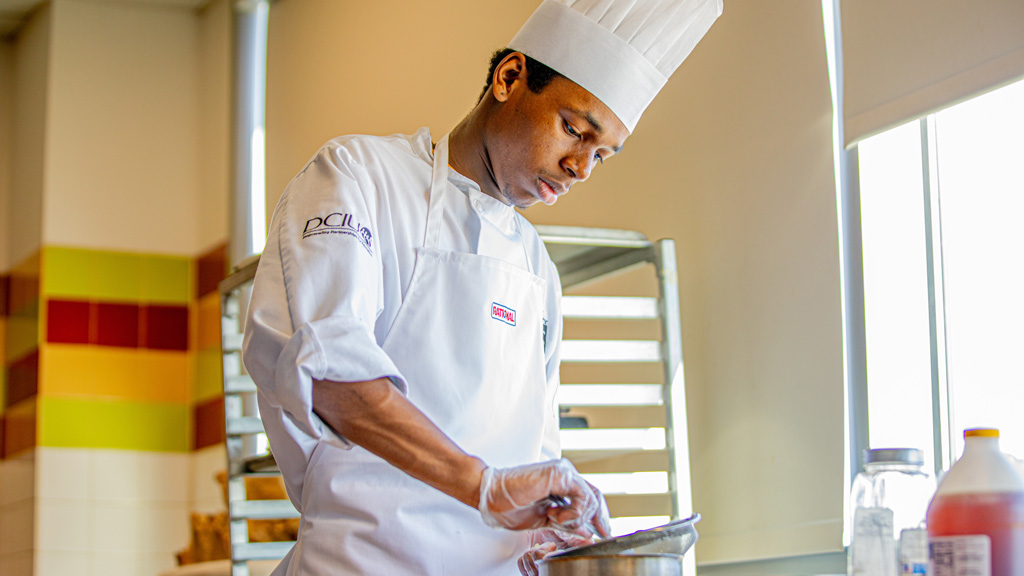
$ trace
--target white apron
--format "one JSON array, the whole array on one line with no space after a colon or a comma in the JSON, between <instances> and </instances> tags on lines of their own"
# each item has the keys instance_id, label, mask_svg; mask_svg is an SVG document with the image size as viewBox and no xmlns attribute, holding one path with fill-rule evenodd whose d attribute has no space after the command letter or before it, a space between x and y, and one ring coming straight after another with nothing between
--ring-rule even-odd
<instances>
[{"instance_id":1,"label":"white apron","mask_svg":"<svg viewBox=\"0 0 1024 576\"><path fill-rule=\"evenodd\" d=\"M543 326L546 281L528 271L491 257L438 250L445 196L449 193L446 135L435 149L424 246L418 249L410 286L383 346L408 383L408 398L460 447L493 466L504 467L539 461L546 413ZM360 574L401 575L517 575L516 559L528 548L528 533L494 529L483 524L479 512L411 477L358 446L346 451L321 441L314 450L305 474L300 539L278 571L290 575Z\"/></svg>"}]
</instances>

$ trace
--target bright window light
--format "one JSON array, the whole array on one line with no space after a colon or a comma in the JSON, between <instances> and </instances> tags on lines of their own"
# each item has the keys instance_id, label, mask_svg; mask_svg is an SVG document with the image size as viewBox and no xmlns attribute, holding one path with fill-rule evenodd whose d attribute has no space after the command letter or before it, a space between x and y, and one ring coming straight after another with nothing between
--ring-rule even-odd
<instances>
[{"instance_id":1,"label":"bright window light","mask_svg":"<svg viewBox=\"0 0 1024 576\"><path fill-rule=\"evenodd\" d=\"M254 253L261 251L266 242L265 199L265 138L263 126L259 126L254 129L251 139L252 159L251 183L252 188L251 201L251 213L252 249Z\"/></svg>"},{"instance_id":2,"label":"bright window light","mask_svg":"<svg viewBox=\"0 0 1024 576\"><path fill-rule=\"evenodd\" d=\"M864 141L859 144L861 205L869 427L870 448L912 447L933 454L931 411L931 378L924 208L920 123L915 121Z\"/></svg>"},{"instance_id":3,"label":"bright window light","mask_svg":"<svg viewBox=\"0 0 1024 576\"><path fill-rule=\"evenodd\" d=\"M1001 428L1001 448L1024 459L1024 376L1020 362L1024 355L1024 231L1024 177L1020 170L1024 147L1024 82L1019 82L936 114L945 285L948 375L951 396L954 454L959 457L963 446L963 428L990 426Z\"/></svg>"},{"instance_id":4,"label":"bright window light","mask_svg":"<svg viewBox=\"0 0 1024 576\"><path fill-rule=\"evenodd\" d=\"M973 427L995 427L1001 430L1001 447L1007 452L1024 459L1024 377L1019 366L1024 344L1024 300L1020 297L1024 279L1024 233L1024 178L1019 168L1024 149L1024 82L1019 82L934 114L927 122L913 122L859 143L870 438L871 447L917 447L934 458L934 437L953 437L952 458L962 453L962 430ZM931 361L929 321L933 320L944 336L937 361L945 370L947 387L938 393L949 398L950 430L940 430L932 421ZM929 126L926 137L935 143L930 193L938 210L925 210L922 126ZM934 285L940 305L929 305L926 242L937 247ZM926 237L925 214L930 215L932 238Z\"/></svg>"}]
</instances>

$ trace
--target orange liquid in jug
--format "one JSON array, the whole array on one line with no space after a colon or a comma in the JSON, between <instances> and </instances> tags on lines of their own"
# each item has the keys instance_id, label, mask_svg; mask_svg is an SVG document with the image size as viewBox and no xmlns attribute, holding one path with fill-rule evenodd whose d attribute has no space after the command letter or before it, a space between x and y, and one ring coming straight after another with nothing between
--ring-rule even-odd
<instances>
[{"instance_id":1,"label":"orange liquid in jug","mask_svg":"<svg viewBox=\"0 0 1024 576\"><path fill-rule=\"evenodd\" d=\"M927 528L929 537L968 535L988 535L991 541L992 576L1024 576L1024 493L982 493L978 494L966 494L936 495L927 512Z\"/></svg>"}]
</instances>

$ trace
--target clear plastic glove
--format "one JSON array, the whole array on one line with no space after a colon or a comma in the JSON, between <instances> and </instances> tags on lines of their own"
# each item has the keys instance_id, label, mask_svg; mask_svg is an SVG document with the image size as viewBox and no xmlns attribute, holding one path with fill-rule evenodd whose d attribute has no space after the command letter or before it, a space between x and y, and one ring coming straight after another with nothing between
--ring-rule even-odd
<instances>
[{"instance_id":1,"label":"clear plastic glove","mask_svg":"<svg viewBox=\"0 0 1024 576\"><path fill-rule=\"evenodd\" d=\"M553 552L583 545L594 543L595 537L584 537L552 530L535 530L530 532L530 540L531 548L519 558L518 565L520 572L523 576L538 576L540 571L536 563Z\"/></svg>"},{"instance_id":2,"label":"clear plastic glove","mask_svg":"<svg viewBox=\"0 0 1024 576\"><path fill-rule=\"evenodd\" d=\"M486 524L516 530L549 528L586 537L596 534L606 538L610 532L607 504L599 491L585 480L568 460L561 459L503 469L488 468L483 472L479 509ZM549 497L562 500L556 505Z\"/></svg>"}]
</instances>

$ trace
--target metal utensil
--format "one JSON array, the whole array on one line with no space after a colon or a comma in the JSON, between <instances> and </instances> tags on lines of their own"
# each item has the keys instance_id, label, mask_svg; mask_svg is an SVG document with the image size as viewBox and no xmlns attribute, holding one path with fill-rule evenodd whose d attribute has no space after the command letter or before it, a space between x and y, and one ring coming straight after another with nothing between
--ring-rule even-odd
<instances>
[{"instance_id":1,"label":"metal utensil","mask_svg":"<svg viewBox=\"0 0 1024 576\"><path fill-rule=\"evenodd\" d=\"M570 506L570 501L563 496L556 494L550 494L545 498L540 500L535 504L555 508L564 508ZM591 525L588 524L583 527L589 531L592 536L599 536L595 530Z\"/></svg>"},{"instance_id":2,"label":"metal utensil","mask_svg":"<svg viewBox=\"0 0 1024 576\"><path fill-rule=\"evenodd\" d=\"M698 536L694 524L701 519L700 514L695 514L687 518L675 521L664 525L626 535L606 539L596 543L571 548L548 555L545 560L549 559L579 556L611 555L632 553L639 554L673 554L682 555L696 543Z\"/></svg>"}]
</instances>

